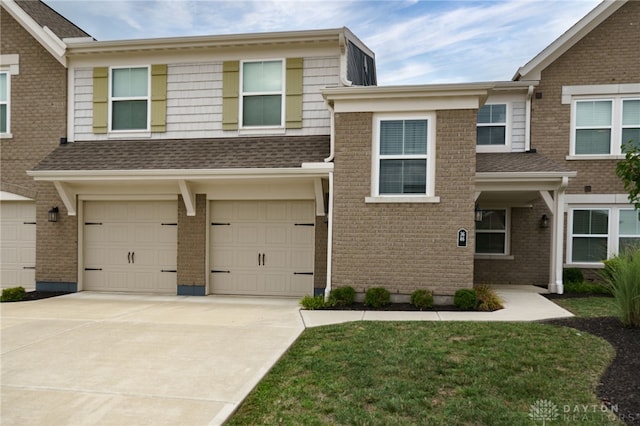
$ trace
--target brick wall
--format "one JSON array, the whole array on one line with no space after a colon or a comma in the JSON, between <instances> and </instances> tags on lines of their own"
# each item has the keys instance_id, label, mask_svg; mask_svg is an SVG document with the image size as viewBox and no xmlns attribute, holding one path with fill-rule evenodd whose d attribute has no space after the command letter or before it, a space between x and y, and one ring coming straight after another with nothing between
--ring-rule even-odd
<instances>
[{"instance_id":1,"label":"brick wall","mask_svg":"<svg viewBox=\"0 0 640 426\"><path fill-rule=\"evenodd\" d=\"M178 203L178 232L177 281L178 285L195 286L204 286L206 281L206 239L207 229L206 212L207 202L205 194L196 194L196 216L187 216L186 209L182 196L179 196Z\"/></svg>"},{"instance_id":2,"label":"brick wall","mask_svg":"<svg viewBox=\"0 0 640 426\"><path fill-rule=\"evenodd\" d=\"M327 268L327 248L328 228L326 220L327 220L326 216L316 216L315 227L315 253L314 262L314 288L318 289L322 289L326 288Z\"/></svg>"},{"instance_id":3,"label":"brick wall","mask_svg":"<svg viewBox=\"0 0 640 426\"><path fill-rule=\"evenodd\" d=\"M565 161L565 157L569 154L571 129L570 106L561 104L561 91L563 85L586 85L636 83L640 83L640 61L638 54L640 43L640 2L631 0L549 66L542 73L542 78L532 102L532 147L548 157L566 165L569 169L578 171L578 176L571 180L567 193L585 193L585 186L591 186L591 192L595 194L614 193L626 193L615 172L616 160Z\"/></svg>"},{"instance_id":4,"label":"brick wall","mask_svg":"<svg viewBox=\"0 0 640 426\"><path fill-rule=\"evenodd\" d=\"M474 209L474 197L476 110L437 111L436 136L436 180L435 195L440 197L440 203L429 204L409 203L383 204L365 204L365 197L370 195L371 181L371 150L373 117L371 113L336 113L336 150L334 176L334 210L332 286L337 287L348 285L363 293L369 287L383 286L395 294L409 294L420 287L430 289L437 295L452 295L457 288L471 287L473 283ZM465 227L469 232L469 247L457 248L457 230Z\"/></svg>"}]
</instances>

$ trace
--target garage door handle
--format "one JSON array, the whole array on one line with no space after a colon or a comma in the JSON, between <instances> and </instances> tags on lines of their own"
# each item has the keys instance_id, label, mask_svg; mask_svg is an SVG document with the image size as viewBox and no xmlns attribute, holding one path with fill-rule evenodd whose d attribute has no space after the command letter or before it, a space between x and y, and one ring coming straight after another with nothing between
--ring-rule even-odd
<instances>
[{"instance_id":1,"label":"garage door handle","mask_svg":"<svg viewBox=\"0 0 640 426\"><path fill-rule=\"evenodd\" d=\"M131 261L131 252L128 252L128 262L130 265Z\"/></svg>"},{"instance_id":2,"label":"garage door handle","mask_svg":"<svg viewBox=\"0 0 640 426\"><path fill-rule=\"evenodd\" d=\"M131 258L132 262L130 263L135 263L135 252L132 252L131 254Z\"/></svg>"},{"instance_id":3,"label":"garage door handle","mask_svg":"<svg viewBox=\"0 0 640 426\"><path fill-rule=\"evenodd\" d=\"M265 263L265 255L263 252L262 257L262 264L264 267Z\"/></svg>"}]
</instances>

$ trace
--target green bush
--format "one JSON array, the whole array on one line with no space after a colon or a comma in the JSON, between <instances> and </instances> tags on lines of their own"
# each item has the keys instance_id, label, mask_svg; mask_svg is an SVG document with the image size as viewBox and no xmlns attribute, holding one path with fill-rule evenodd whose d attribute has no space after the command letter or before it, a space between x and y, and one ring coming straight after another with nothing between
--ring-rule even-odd
<instances>
[{"instance_id":1,"label":"green bush","mask_svg":"<svg viewBox=\"0 0 640 426\"><path fill-rule=\"evenodd\" d=\"M323 309L326 305L323 295L314 296L306 295L300 302L300 305L305 309L310 310Z\"/></svg>"},{"instance_id":2,"label":"green bush","mask_svg":"<svg viewBox=\"0 0 640 426\"><path fill-rule=\"evenodd\" d=\"M378 308L386 306L390 304L390 292L384 288L380 287L374 287L368 289L365 294L364 304L373 308Z\"/></svg>"},{"instance_id":3,"label":"green bush","mask_svg":"<svg viewBox=\"0 0 640 426\"><path fill-rule=\"evenodd\" d=\"M433 295L431 291L424 289L418 289L411 294L410 301L411 304L420 309L428 309L433 307Z\"/></svg>"},{"instance_id":4,"label":"green bush","mask_svg":"<svg viewBox=\"0 0 640 426\"><path fill-rule=\"evenodd\" d=\"M609 286L598 283L594 283L585 281L578 283L568 283L564 285L564 292L567 293L590 294L594 294L611 295L611 290Z\"/></svg>"},{"instance_id":5,"label":"green bush","mask_svg":"<svg viewBox=\"0 0 640 426\"><path fill-rule=\"evenodd\" d=\"M624 254L615 258L616 260L609 263L610 267L609 270L603 270L602 276L607 280L619 311L620 320L625 326L640 327L640 250L635 250Z\"/></svg>"},{"instance_id":6,"label":"green bush","mask_svg":"<svg viewBox=\"0 0 640 426\"><path fill-rule=\"evenodd\" d=\"M485 284L482 284L475 287L476 295L478 304L477 309L481 311L487 311L491 312L496 310L503 309L502 300L491 287Z\"/></svg>"},{"instance_id":7,"label":"green bush","mask_svg":"<svg viewBox=\"0 0 640 426\"><path fill-rule=\"evenodd\" d=\"M563 270L563 284L565 285L569 283L580 283L584 281L584 276L581 269L577 268L567 268Z\"/></svg>"},{"instance_id":8,"label":"green bush","mask_svg":"<svg viewBox=\"0 0 640 426\"><path fill-rule=\"evenodd\" d=\"M329 304L332 306L348 306L354 303L356 292L352 287L346 286L332 289L329 296Z\"/></svg>"},{"instance_id":9,"label":"green bush","mask_svg":"<svg viewBox=\"0 0 640 426\"><path fill-rule=\"evenodd\" d=\"M453 302L455 306L463 310L472 310L476 309L478 302L475 290L471 289L460 289L455 292Z\"/></svg>"},{"instance_id":10,"label":"green bush","mask_svg":"<svg viewBox=\"0 0 640 426\"><path fill-rule=\"evenodd\" d=\"M24 299L26 293L24 287L18 286L20 287L7 288L2 290L2 293L0 297L0 302L11 302L20 301Z\"/></svg>"}]
</instances>

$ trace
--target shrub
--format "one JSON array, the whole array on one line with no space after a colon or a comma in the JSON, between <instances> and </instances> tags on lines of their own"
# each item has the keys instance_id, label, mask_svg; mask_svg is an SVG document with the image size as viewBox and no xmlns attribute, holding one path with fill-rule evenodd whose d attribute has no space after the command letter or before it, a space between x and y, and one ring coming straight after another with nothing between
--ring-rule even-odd
<instances>
[{"instance_id":1,"label":"shrub","mask_svg":"<svg viewBox=\"0 0 640 426\"><path fill-rule=\"evenodd\" d=\"M503 309L502 300L491 287L485 284L482 284L475 287L476 295L478 304L477 309L481 311L489 311L489 312L501 309Z\"/></svg>"},{"instance_id":2,"label":"shrub","mask_svg":"<svg viewBox=\"0 0 640 426\"><path fill-rule=\"evenodd\" d=\"M346 286L332 289L329 296L329 304L332 306L348 306L353 304L355 297L356 292L352 287Z\"/></svg>"},{"instance_id":3,"label":"shrub","mask_svg":"<svg viewBox=\"0 0 640 426\"><path fill-rule=\"evenodd\" d=\"M364 304L373 308L379 308L390 304L390 292L384 288L380 287L374 287L368 289L365 294Z\"/></svg>"},{"instance_id":4,"label":"shrub","mask_svg":"<svg viewBox=\"0 0 640 426\"><path fill-rule=\"evenodd\" d=\"M7 288L2 290L2 293L0 297L0 301L5 302L11 302L20 301L24 299L26 293L24 287L18 286L20 287Z\"/></svg>"},{"instance_id":5,"label":"shrub","mask_svg":"<svg viewBox=\"0 0 640 426\"><path fill-rule=\"evenodd\" d=\"M636 250L617 257L615 262L610 262L611 267L608 271L604 271L602 274L609 284L617 306L618 308L620 320L625 326L640 327L640 250Z\"/></svg>"},{"instance_id":6,"label":"shrub","mask_svg":"<svg viewBox=\"0 0 640 426\"><path fill-rule=\"evenodd\" d=\"M580 283L584 281L584 277L581 269L577 268L568 268L563 270L563 284L574 283Z\"/></svg>"},{"instance_id":7,"label":"shrub","mask_svg":"<svg viewBox=\"0 0 640 426\"><path fill-rule=\"evenodd\" d=\"M323 309L326 305L323 295L314 296L306 295L300 302L300 305L305 309L310 310Z\"/></svg>"},{"instance_id":8,"label":"shrub","mask_svg":"<svg viewBox=\"0 0 640 426\"><path fill-rule=\"evenodd\" d=\"M431 291L424 289L418 289L411 294L410 301L411 304L420 309L428 309L433 307L433 295Z\"/></svg>"},{"instance_id":9,"label":"shrub","mask_svg":"<svg viewBox=\"0 0 640 426\"><path fill-rule=\"evenodd\" d=\"M565 293L592 294L611 295L611 290L609 286L598 283L593 283L585 281L578 283L567 283L564 287ZM605 272L600 272L603 274Z\"/></svg>"},{"instance_id":10,"label":"shrub","mask_svg":"<svg viewBox=\"0 0 640 426\"><path fill-rule=\"evenodd\" d=\"M478 302L475 290L471 289L460 289L455 292L453 302L455 306L463 310L474 310L476 307Z\"/></svg>"}]
</instances>

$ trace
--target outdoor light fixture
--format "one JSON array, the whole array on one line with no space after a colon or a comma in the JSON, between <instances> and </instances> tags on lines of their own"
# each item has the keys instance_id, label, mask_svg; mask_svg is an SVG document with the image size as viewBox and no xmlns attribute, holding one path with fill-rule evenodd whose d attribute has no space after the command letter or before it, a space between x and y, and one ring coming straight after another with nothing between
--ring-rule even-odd
<instances>
[{"instance_id":1,"label":"outdoor light fixture","mask_svg":"<svg viewBox=\"0 0 640 426\"><path fill-rule=\"evenodd\" d=\"M483 212L480 208L478 203L476 203L475 206L475 221L477 222L481 222L483 219Z\"/></svg>"},{"instance_id":2,"label":"outdoor light fixture","mask_svg":"<svg viewBox=\"0 0 640 426\"><path fill-rule=\"evenodd\" d=\"M548 228L549 224L549 219L547 215L545 214L543 214L540 223L540 227L543 228Z\"/></svg>"},{"instance_id":3,"label":"outdoor light fixture","mask_svg":"<svg viewBox=\"0 0 640 426\"><path fill-rule=\"evenodd\" d=\"M58 209L57 205L56 207L52 207L48 212L48 221L51 222L57 222L59 209Z\"/></svg>"}]
</instances>

